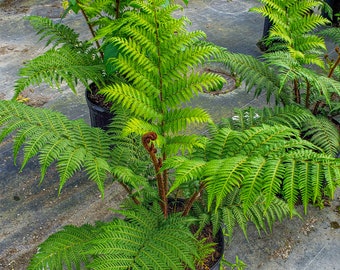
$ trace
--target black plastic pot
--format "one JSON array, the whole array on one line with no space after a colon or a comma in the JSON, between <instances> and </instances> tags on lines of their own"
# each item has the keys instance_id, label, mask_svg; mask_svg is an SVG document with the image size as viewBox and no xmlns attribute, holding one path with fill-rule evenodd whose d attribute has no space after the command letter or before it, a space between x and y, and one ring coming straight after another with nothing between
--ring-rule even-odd
<instances>
[{"instance_id":1,"label":"black plastic pot","mask_svg":"<svg viewBox=\"0 0 340 270\"><path fill-rule=\"evenodd\" d=\"M216 263L209 269L211 270L219 270L220 268L221 262L224 255L225 242L224 241L224 235L222 229L220 228L216 236L218 241L217 242L217 243L221 250L220 253L220 257Z\"/></svg>"},{"instance_id":2,"label":"black plastic pot","mask_svg":"<svg viewBox=\"0 0 340 270\"><path fill-rule=\"evenodd\" d=\"M85 95L88 107L89 107L89 112L91 124L92 127L98 127L104 129L102 130L107 130L108 126L111 122L114 115L111 111L106 108L100 106L92 102L89 98L89 93L91 93L87 90L86 89Z\"/></svg>"},{"instance_id":3,"label":"black plastic pot","mask_svg":"<svg viewBox=\"0 0 340 270\"><path fill-rule=\"evenodd\" d=\"M225 243L224 236L222 228L220 228L216 236L216 240L218 251L220 252L220 256L213 266L212 266L208 269L213 270L219 270L220 268L221 262L224 255ZM170 208L176 212L176 207L178 207L180 208L184 206L185 202L185 200L180 198L172 199L174 198L169 198L168 202L171 207Z\"/></svg>"}]
</instances>

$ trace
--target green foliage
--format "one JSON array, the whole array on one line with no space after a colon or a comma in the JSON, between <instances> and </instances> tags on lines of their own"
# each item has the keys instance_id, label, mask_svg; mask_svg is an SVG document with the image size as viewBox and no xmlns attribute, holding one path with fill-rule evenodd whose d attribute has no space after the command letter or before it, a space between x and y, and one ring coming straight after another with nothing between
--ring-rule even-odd
<instances>
[{"instance_id":1,"label":"green foliage","mask_svg":"<svg viewBox=\"0 0 340 270\"><path fill-rule=\"evenodd\" d=\"M101 226L98 223L97 226L92 226L87 224L80 227L77 227L69 225L64 227L63 230L51 235L47 240L40 245L38 252L31 260L28 270L42 270L47 268L50 269L84 269L84 264L87 264L91 262L90 256L84 253L89 241L95 238Z\"/></svg>"},{"instance_id":2,"label":"green foliage","mask_svg":"<svg viewBox=\"0 0 340 270\"><path fill-rule=\"evenodd\" d=\"M287 50L293 58L297 60L302 64L315 64L321 67L324 65L320 57L322 50L327 50L323 39L311 32L318 26L326 25L329 21L320 15L317 14L311 11L322 6L322 1L317 1L303 0L299 1L291 0L261 0L264 6L252 8L252 11L259 13L264 16L268 17L273 24L272 28L270 30L270 34L267 43L277 42L279 44L274 44L274 49L278 48Z\"/></svg>"},{"instance_id":3,"label":"green foliage","mask_svg":"<svg viewBox=\"0 0 340 270\"><path fill-rule=\"evenodd\" d=\"M199 73L197 67L218 52L217 48L210 44L198 42L206 37L202 31L186 32L186 18L174 19L170 14L180 6L170 5L161 9L154 9L159 4L157 1L148 3L137 2L133 5L141 11L128 11L124 13L124 20L117 21L113 27L117 27L121 36L114 37L108 40L122 52L115 58L109 60L116 68L118 72L126 76L128 83L119 83L105 87L100 92L106 96L106 101L118 104L133 115L126 125L125 134L134 133L141 135L151 131L155 132L158 136L157 145L164 148L166 154L173 154L180 150L184 151L200 144L197 139L187 135L176 136L183 132L189 124L198 124L211 121L210 117L203 109L181 108L181 104L187 102L196 94L202 91L203 87L208 88L217 87L223 80L220 76L210 73Z\"/></svg>"},{"instance_id":4,"label":"green foliage","mask_svg":"<svg viewBox=\"0 0 340 270\"><path fill-rule=\"evenodd\" d=\"M320 116L318 117L308 119L308 121L304 123L302 131L303 131L304 137L308 138L311 142L318 146L322 148L326 153L336 155L339 151L339 147L340 137L339 130L325 117Z\"/></svg>"},{"instance_id":5,"label":"green foliage","mask_svg":"<svg viewBox=\"0 0 340 270\"><path fill-rule=\"evenodd\" d=\"M259 96L266 91L267 101L274 97L276 103L282 103L286 105L294 103L300 104L312 110L315 104L320 100L332 108L332 95L340 95L340 83L319 71L317 72L312 69L303 66L287 52L282 51L278 52L266 53L262 58L258 59L249 55L235 54L224 50L215 61L222 62L230 69L237 73L241 80L245 81L246 85L248 91L255 91L255 96Z\"/></svg>"},{"instance_id":6,"label":"green foliage","mask_svg":"<svg viewBox=\"0 0 340 270\"><path fill-rule=\"evenodd\" d=\"M80 81L87 89L92 81L99 86L103 85L114 79L120 78L117 74L112 73L112 66L106 62L107 57L104 57L104 51L109 55L113 55L112 50L106 49L101 44L104 40L98 40L97 35L100 30L116 20L129 6L130 0L121 1L103 0L98 0L90 1L86 0L76 1L70 0L64 16L71 10L76 13L80 12L83 16L88 26L89 32L89 38L84 40L79 38L79 34L62 20L55 22L48 18L37 16L32 16L26 17L40 37L40 40L46 40L46 46L51 45L52 47L43 54L26 62L25 66L19 70L20 77L15 83L15 94L13 99L17 98L19 94L29 86L46 83L53 87L59 88L64 81L75 93L76 87ZM115 9L118 5L119 10Z\"/></svg>"},{"instance_id":7,"label":"green foliage","mask_svg":"<svg viewBox=\"0 0 340 270\"><path fill-rule=\"evenodd\" d=\"M323 36L331 37L337 42L337 30L326 29L318 35L316 31L318 27L327 25L328 20L312 11L323 6L323 1L311 1L307 0L299 1L291 0L287 1L279 0L260 0L264 5L251 10L269 18L273 25L265 42L270 49L261 58L255 58L251 56L231 53L223 49L221 55L215 60L224 62L228 68L237 73L246 84L248 91L254 89L256 97L266 91L267 101L274 97L276 103L287 105L294 103L299 104L309 109L315 114L321 114L327 117L336 115L338 111L334 109L337 103L340 92L340 85L337 80L339 73L338 65L339 59L335 61L329 60L326 66L323 57L326 51L326 46Z\"/></svg>"},{"instance_id":8,"label":"green foliage","mask_svg":"<svg viewBox=\"0 0 340 270\"><path fill-rule=\"evenodd\" d=\"M337 128L326 118L321 116L315 116L308 110L302 107L294 105L288 106L277 106L270 108L257 109L253 108L235 110L235 114L232 118L222 119L223 126L224 126L239 130L244 130L262 123L272 125L278 124L287 126L299 130L301 133L301 137L311 142L323 150L322 152L335 156L339 150L340 135Z\"/></svg>"},{"instance_id":9,"label":"green foliage","mask_svg":"<svg viewBox=\"0 0 340 270\"><path fill-rule=\"evenodd\" d=\"M84 225L80 227L66 226L63 230L56 233L49 237L39 248L38 253L34 256L28 269L140 269L183 269L184 265L191 269L195 269L194 261L198 259L199 251L198 240L194 237L189 228L190 219L174 214L165 219L159 206L155 205L152 209L136 206L127 210L116 211L118 213L124 215L125 219L115 218L110 222L106 223L98 223L94 226Z\"/></svg>"},{"instance_id":10,"label":"green foliage","mask_svg":"<svg viewBox=\"0 0 340 270\"><path fill-rule=\"evenodd\" d=\"M65 25L59 23L55 23L50 19L45 17L35 16L30 16L26 18L40 37L39 39L40 41L46 39L46 47L52 45L54 48L60 45L68 44L71 48L79 48L79 51L85 51L86 47L82 47L87 44L79 41L79 34L69 27Z\"/></svg>"},{"instance_id":11,"label":"green foliage","mask_svg":"<svg viewBox=\"0 0 340 270\"><path fill-rule=\"evenodd\" d=\"M76 87L79 81L87 87L91 81L101 84L105 82L102 74L104 66L99 58L93 59L92 54L85 53L81 53L68 46L52 49L37 57L27 62L25 66L19 70L20 78L15 83L15 98L30 85L39 85L43 83L47 83L52 87L60 88L62 83L66 82L72 91L76 93Z\"/></svg>"},{"instance_id":12,"label":"green foliage","mask_svg":"<svg viewBox=\"0 0 340 270\"><path fill-rule=\"evenodd\" d=\"M324 37L327 38L328 38L338 46L340 45L340 29L337 27L328 27L326 28L321 30L317 32L319 36L320 35Z\"/></svg>"},{"instance_id":13,"label":"green foliage","mask_svg":"<svg viewBox=\"0 0 340 270\"><path fill-rule=\"evenodd\" d=\"M257 197L256 201L251 205L247 211L244 211L239 189L236 188L230 192L223 200L220 207L214 212L207 212L203 201L198 201L193 207L193 214L198 217L200 229L203 229L208 224L212 222L215 234L222 223L226 233L227 239L230 241L233 237L234 228L237 226L241 228L245 236L247 237L247 231L249 223L255 224L259 234L264 231L265 232L271 229L275 221L279 220L280 221L285 217L290 216L290 209L285 201L275 196L269 205L266 205L265 200L265 196L261 194ZM294 210L291 215L298 215Z\"/></svg>"},{"instance_id":14,"label":"green foliage","mask_svg":"<svg viewBox=\"0 0 340 270\"><path fill-rule=\"evenodd\" d=\"M264 209L268 208L279 196L288 203L290 214L293 215L296 202L301 199L306 211L308 203L317 203L321 198L322 194L332 197L334 192L334 187L339 184L338 174L340 162L328 154L319 154L320 149L308 141L301 139L297 130L277 124L273 126L264 125L247 129L241 132L223 127L219 129L215 127L213 136L206 143L204 150L200 150L190 158L182 157L169 158L165 161L163 169L176 168L174 184L168 192L173 192L178 187L189 182L196 181L203 182L207 192L207 207L216 211L222 206L225 199L236 187L239 191L240 201L239 200L240 210L247 214L261 197ZM262 214L266 211L257 211ZM258 227L264 227L260 223ZM257 218L251 220L262 220ZM247 219L244 218L244 224Z\"/></svg>"},{"instance_id":15,"label":"green foliage","mask_svg":"<svg viewBox=\"0 0 340 270\"><path fill-rule=\"evenodd\" d=\"M199 224L199 233L206 224L212 224L215 234L222 222L226 224L226 230L231 235L236 224L246 233L248 222L253 222L259 231L270 229L275 220L294 215L296 202L301 200L306 212L308 203L319 203L324 195L332 197L340 179L340 161L331 155L337 147L333 130L310 112L296 106L268 109L258 113L254 110L238 111L236 117L224 121L220 126L213 124L209 115L202 109L194 109L183 105L205 88L210 89L220 86L223 80L220 76L207 72L202 73L197 70L212 58L222 60L246 79L249 87L258 86L257 93L263 88L274 93L279 100L290 101L289 84L302 77L300 84L317 88L316 95L338 92L338 84L329 78L319 77L307 69L289 52L273 53L262 63L251 57L231 54L205 41L205 34L200 31L188 32L186 28L188 20L184 17L175 19L172 15L181 6L168 4L161 0L133 1L130 8L117 20L98 24L98 39L104 38L102 47L117 49L117 54L106 59L125 80L106 85L101 91L115 109L115 119L107 131L89 127L81 120L71 121L59 113L40 108L32 108L13 101L0 101L0 141L13 133L14 157L23 147L24 157L22 169L31 157L38 155L43 179L48 167L56 161L60 177L60 190L73 173L84 168L103 193L104 181L108 175L123 185L130 198L123 211L117 212L125 217L93 226L68 227L52 236L41 246L31 265L31 269L89 268L94 269L195 269L195 263L203 261L205 255L211 251L211 245L197 239L188 227L195 222ZM41 34L57 44L51 51L74 50L58 42L63 39L51 37L65 30L60 27ZM168 201L171 196L185 198L182 213L169 214ZM210 135L186 134L189 125L211 123ZM78 81L66 71L61 75L55 75L48 83ZM311 130L304 125L310 121L319 121L318 130ZM70 1L70 8L76 11L84 2ZM327 137L331 146L326 145L322 137ZM93 10L92 18L101 16ZM310 50L308 46L304 52L307 56ZM34 80L43 81L38 74ZM82 56L77 47L77 56ZM30 71L35 66L29 63Z\"/></svg>"},{"instance_id":16,"label":"green foliage","mask_svg":"<svg viewBox=\"0 0 340 270\"><path fill-rule=\"evenodd\" d=\"M12 101L1 101L0 106L0 124L6 127L1 130L0 138L2 140L11 133L16 132L13 142L14 157L16 158L22 145L24 152L24 158L21 170L33 156L39 155L39 160L41 167L41 180L42 182L48 167L52 165L54 161L57 161L57 168L60 175L60 190L68 179L77 171L84 167L88 174L89 178L97 183L98 187L103 194L104 190L104 181L110 169L108 162L110 155L110 145L112 145L112 141L109 136L99 129L95 129L90 127L81 120L72 121L67 119L64 115L47 109L41 110L34 108Z\"/></svg>"}]
</instances>

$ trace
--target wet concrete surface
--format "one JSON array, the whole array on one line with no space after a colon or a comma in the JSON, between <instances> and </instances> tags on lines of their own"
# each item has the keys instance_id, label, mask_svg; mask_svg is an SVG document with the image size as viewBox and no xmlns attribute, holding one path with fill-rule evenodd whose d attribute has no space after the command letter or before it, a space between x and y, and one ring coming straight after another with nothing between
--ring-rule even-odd
<instances>
[{"instance_id":1,"label":"wet concrete surface","mask_svg":"<svg viewBox=\"0 0 340 270\"><path fill-rule=\"evenodd\" d=\"M14 165L11 147L13 142L8 138L0 147L0 269L19 270L26 269L29 258L36 250L38 244L66 224L81 224L110 218L111 213L107 208L116 208L126 193L117 185L108 185L104 199L100 198L99 192L94 184L88 181L83 173L77 173L65 186L62 192L58 197L58 177L54 166L49 170L43 183L39 185L40 174L38 160L34 158L21 173L19 172L22 156L18 157L17 166ZM340 230L330 224L340 223L339 207L340 203L339 191L334 199L322 212L318 208L310 207L308 216L274 224L273 233L258 235L254 228L249 227L248 242L240 231L236 230L233 238L226 249L225 257L232 262L236 255L247 263L249 269L281 270L285 269L300 270L329 270L339 269L340 237ZM45 15L57 20L62 11L60 0L0 0L0 98L9 99L13 94L14 81L17 77L17 71L24 61L34 57L44 51L44 42L38 42L34 31L23 18L28 15ZM235 52L247 53L256 56L262 54L255 45L262 33L263 19L258 15L247 12L249 8L259 3L255 0L192 0L183 13L193 22L189 29L201 29L207 33L208 39ZM77 96L64 87L62 94L45 86L29 88L25 94L33 105L49 107L63 112L72 119L81 118L89 121L82 88ZM265 106L264 98L253 99L252 95L247 95L242 86L229 94L217 96L203 94L192 101L192 106L203 106L210 112L216 121L222 117L231 115L234 107ZM70 16L69 21L72 25L80 29L85 26L80 17Z\"/></svg>"}]
</instances>

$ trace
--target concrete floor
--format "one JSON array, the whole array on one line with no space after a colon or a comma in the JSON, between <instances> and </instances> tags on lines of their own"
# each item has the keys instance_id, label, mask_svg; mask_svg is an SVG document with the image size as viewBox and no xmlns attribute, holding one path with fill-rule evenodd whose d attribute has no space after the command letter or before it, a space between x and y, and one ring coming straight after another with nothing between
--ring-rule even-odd
<instances>
[{"instance_id":1,"label":"concrete floor","mask_svg":"<svg viewBox=\"0 0 340 270\"><path fill-rule=\"evenodd\" d=\"M98 191L80 172L65 187L60 197L57 196L58 180L55 170L51 168L44 183L38 186L39 172L38 161L34 160L19 174L19 166L14 166L11 150L11 139L0 144L0 269L26 269L28 259L35 250L36 246L50 234L66 224L81 224L99 219L105 220L110 217L109 207L116 207L119 201L125 194L117 185L107 187L105 200L101 199ZM237 255L248 264L248 269L280 270L288 269L295 270L331 270L340 269L340 230L330 225L340 221L339 207L340 203L339 191L330 205L321 211L315 207L310 207L308 216L278 223L274 226L272 233L259 236L254 228L250 227L247 241L240 231L236 231L225 252L225 257L232 262ZM57 19L62 11L59 0L0 0L0 98L9 99L12 95L14 81L17 77L17 71L24 61L38 55L44 50L43 43L38 43L35 33L23 18L27 15L44 15ZM191 29L200 29L206 32L209 40L227 48L231 51L250 54L256 56L262 54L255 45L262 33L263 19L258 15L247 12L249 8L259 3L255 0L191 0L184 12L192 21ZM81 118L89 121L81 87L76 97L66 89L61 93L42 86L37 88L28 89L25 93L35 105L49 107L63 112L72 119ZM193 105L206 107L216 120L231 114L233 108L248 106L265 106L263 98L255 99L241 87L229 95L215 97L203 95L193 101ZM80 29L85 26L76 15L70 18L72 25Z\"/></svg>"}]
</instances>

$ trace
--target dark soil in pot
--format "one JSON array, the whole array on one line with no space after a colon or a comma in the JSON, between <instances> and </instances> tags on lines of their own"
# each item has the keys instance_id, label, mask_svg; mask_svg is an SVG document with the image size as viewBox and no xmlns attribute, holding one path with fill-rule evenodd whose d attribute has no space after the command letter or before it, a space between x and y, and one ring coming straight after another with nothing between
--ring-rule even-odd
<instances>
[{"instance_id":1,"label":"dark soil in pot","mask_svg":"<svg viewBox=\"0 0 340 270\"><path fill-rule=\"evenodd\" d=\"M216 243L215 250L210 256L205 259L202 265L197 265L195 270L220 270L220 263L222 259L224 252L224 235L221 227L215 236L213 233L213 228L211 224L205 226L199 235L198 240L205 239L207 243ZM175 199L169 198L168 205L169 212L180 212L184 210L185 200L180 198ZM191 229L193 234L197 231L197 227L193 226Z\"/></svg>"},{"instance_id":2,"label":"dark soil in pot","mask_svg":"<svg viewBox=\"0 0 340 270\"><path fill-rule=\"evenodd\" d=\"M202 231L199 236L199 239L206 239L206 242L211 243L216 243L215 250L210 256L205 259L203 264L201 265L196 266L196 270L219 270L220 268L220 263L224 253L224 237L222 229L219 229L219 230L215 236L214 236L212 228L212 225L207 225Z\"/></svg>"},{"instance_id":3,"label":"dark soil in pot","mask_svg":"<svg viewBox=\"0 0 340 270\"><path fill-rule=\"evenodd\" d=\"M89 109L90 118L91 122L91 126L95 127L99 127L103 129L103 130L107 130L110 123L115 114L110 111L112 105L111 103L107 103L105 102L105 98L103 95L99 95L98 92L99 90L95 84L91 84L90 87L91 91L87 90L86 91L86 99Z\"/></svg>"}]
</instances>

